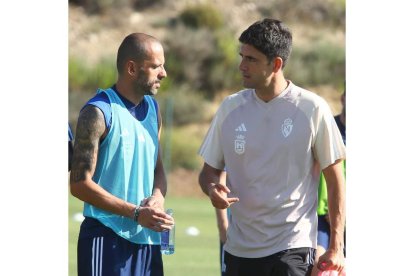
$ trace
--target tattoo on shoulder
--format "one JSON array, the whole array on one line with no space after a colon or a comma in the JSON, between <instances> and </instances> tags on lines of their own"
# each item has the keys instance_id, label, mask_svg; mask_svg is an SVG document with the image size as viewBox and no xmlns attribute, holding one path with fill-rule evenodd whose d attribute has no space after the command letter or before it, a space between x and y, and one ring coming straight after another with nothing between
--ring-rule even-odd
<instances>
[{"instance_id":1,"label":"tattoo on shoulder","mask_svg":"<svg viewBox=\"0 0 414 276\"><path fill-rule=\"evenodd\" d=\"M74 153L72 161L72 168L71 177L73 181L85 180L88 175L93 175L96 165L100 140L106 129L104 116L101 110L93 106L86 106L81 112L79 116L76 132L76 135L74 149Z\"/></svg>"}]
</instances>

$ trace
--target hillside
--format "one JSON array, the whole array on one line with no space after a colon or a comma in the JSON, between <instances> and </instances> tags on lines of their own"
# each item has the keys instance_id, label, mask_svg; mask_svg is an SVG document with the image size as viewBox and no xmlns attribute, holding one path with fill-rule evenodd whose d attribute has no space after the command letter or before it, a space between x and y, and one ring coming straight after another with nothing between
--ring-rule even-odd
<instances>
[{"instance_id":1,"label":"hillside","mask_svg":"<svg viewBox=\"0 0 414 276\"><path fill-rule=\"evenodd\" d=\"M292 30L294 37L294 47L307 47L322 40L345 49L345 12L338 9L338 3L342 1L325 1L319 0L295 1L297 8L287 0L278 1L277 5L268 0L264 0L257 3L243 0L213 1L194 0L160 1L152 1L159 4L151 5L146 9L136 10L125 7L109 6L99 14L88 14L85 7L69 4L69 28L68 32L69 44L69 56L81 58L86 64L92 65L105 58L113 59L115 55L120 42L126 35L132 32L147 32L163 40L170 33L169 23L177 18L180 12L188 6L203 3L209 3L222 13L227 27L232 30L235 41L242 30L253 22L266 16L277 16L288 24ZM338 92L329 83L320 87L306 87L325 97L330 103L335 113L339 111L337 106L338 98Z\"/></svg>"}]
</instances>

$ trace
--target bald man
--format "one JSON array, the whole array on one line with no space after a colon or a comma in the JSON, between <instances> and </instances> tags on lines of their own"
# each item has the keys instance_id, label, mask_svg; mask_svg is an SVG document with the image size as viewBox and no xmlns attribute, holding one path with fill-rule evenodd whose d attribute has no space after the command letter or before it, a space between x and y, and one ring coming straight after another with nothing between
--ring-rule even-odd
<instances>
[{"instance_id":1,"label":"bald man","mask_svg":"<svg viewBox=\"0 0 414 276\"><path fill-rule=\"evenodd\" d=\"M133 33L125 37L118 49L117 60L118 80L112 87L105 89L98 89L97 94L85 104L80 113L78 120L70 181L71 194L85 202L83 213L85 218L81 225L78 242L78 275L123 275L154 276L163 275L163 266L160 249L160 231L171 229L174 223L173 218L164 212L164 199L167 189L166 178L160 154L161 117L157 103L152 96L156 94L162 79L167 76L164 66L164 52L161 43L154 37L141 33Z\"/></svg>"}]
</instances>

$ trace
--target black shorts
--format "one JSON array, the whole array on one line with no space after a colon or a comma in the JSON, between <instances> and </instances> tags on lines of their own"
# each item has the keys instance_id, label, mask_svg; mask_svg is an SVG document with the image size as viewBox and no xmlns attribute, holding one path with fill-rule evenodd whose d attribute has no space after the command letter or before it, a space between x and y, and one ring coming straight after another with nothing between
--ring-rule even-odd
<instances>
[{"instance_id":1,"label":"black shorts","mask_svg":"<svg viewBox=\"0 0 414 276\"><path fill-rule=\"evenodd\" d=\"M225 271L224 275L229 276L250 276L254 275L267 276L306 276L311 275L315 256L315 249L305 247L307 248L296 248L284 250L269 256L260 258L243 258L232 255L225 251L223 269Z\"/></svg>"}]
</instances>

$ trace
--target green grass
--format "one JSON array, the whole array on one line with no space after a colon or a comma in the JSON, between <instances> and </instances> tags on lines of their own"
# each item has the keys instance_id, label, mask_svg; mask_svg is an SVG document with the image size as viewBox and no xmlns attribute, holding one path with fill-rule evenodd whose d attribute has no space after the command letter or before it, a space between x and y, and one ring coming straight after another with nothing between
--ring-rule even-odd
<instances>
[{"instance_id":1,"label":"green grass","mask_svg":"<svg viewBox=\"0 0 414 276\"><path fill-rule=\"evenodd\" d=\"M176 223L176 245L174 255L163 256L164 268L164 273L166 276L191 275L204 276L220 275L219 262L219 243L214 210L207 197L204 199L184 197L167 197L164 207L173 209ZM73 215L78 212L82 212L83 203L70 195L69 202L69 276L76 276L76 249L80 223L73 220ZM196 226L200 231L200 235L195 237L186 235L185 231L188 226Z\"/></svg>"},{"instance_id":2,"label":"green grass","mask_svg":"<svg viewBox=\"0 0 414 276\"><path fill-rule=\"evenodd\" d=\"M73 217L74 213L82 212L83 208L83 203L76 198L70 195L69 198L69 208L68 234L69 232L68 248L69 252L68 253L69 258L68 262L69 268L69 276L77 276L77 258L76 260L77 252L77 240L79 231L80 223L74 220Z\"/></svg>"}]
</instances>

